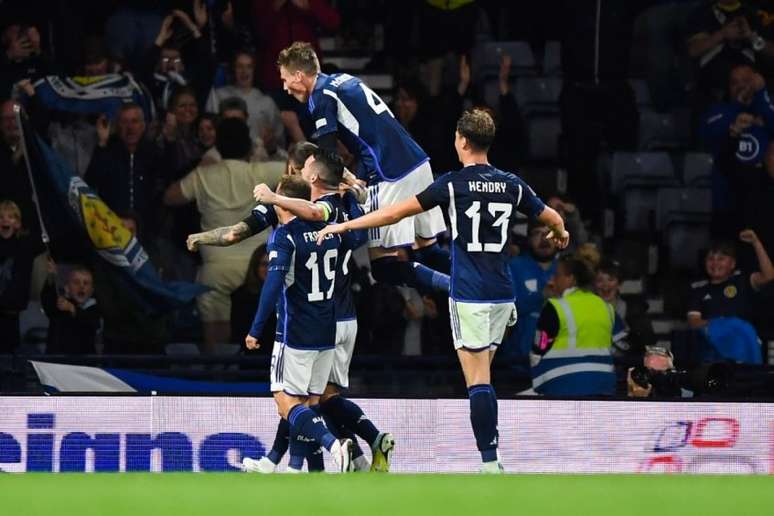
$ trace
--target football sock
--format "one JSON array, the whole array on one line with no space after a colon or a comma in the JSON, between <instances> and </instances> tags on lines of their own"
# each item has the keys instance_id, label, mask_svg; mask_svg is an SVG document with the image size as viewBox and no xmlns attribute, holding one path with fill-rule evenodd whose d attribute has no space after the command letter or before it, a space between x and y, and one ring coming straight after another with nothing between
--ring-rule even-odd
<instances>
[{"instance_id":1,"label":"football sock","mask_svg":"<svg viewBox=\"0 0 774 516\"><path fill-rule=\"evenodd\" d=\"M399 286L403 285L419 289L433 289L448 292L450 280L448 275L431 269L420 263L399 261L396 256L387 256L371 261L371 273L376 281Z\"/></svg>"},{"instance_id":2,"label":"football sock","mask_svg":"<svg viewBox=\"0 0 774 516\"><path fill-rule=\"evenodd\" d=\"M478 449L480 451L483 462L497 461L497 447L498 441L496 423L495 403L493 400L493 391L490 385L486 384L479 384L468 387L470 403L470 418Z\"/></svg>"},{"instance_id":3,"label":"football sock","mask_svg":"<svg viewBox=\"0 0 774 516\"><path fill-rule=\"evenodd\" d=\"M289 445L290 425L286 419L280 419L276 432L275 438L271 449L267 455L268 459L276 465L280 462L282 458L288 449Z\"/></svg>"},{"instance_id":4,"label":"football sock","mask_svg":"<svg viewBox=\"0 0 774 516\"><path fill-rule=\"evenodd\" d=\"M357 440L355 433L346 426L344 422L338 419L321 403L310 408L323 416L325 423L328 427L329 431L337 438L346 438L352 440L352 453L353 459L363 455L363 452ZM341 397L337 395L334 397Z\"/></svg>"},{"instance_id":5,"label":"football sock","mask_svg":"<svg viewBox=\"0 0 774 516\"><path fill-rule=\"evenodd\" d=\"M350 400L340 395L337 395L330 398L321 404L323 411L331 415L332 419L338 422L345 428L353 432L372 446L373 446L379 435L379 431L365 415L360 407Z\"/></svg>"},{"instance_id":6,"label":"football sock","mask_svg":"<svg viewBox=\"0 0 774 516\"><path fill-rule=\"evenodd\" d=\"M414 256L417 261L441 273L449 274L451 266L450 255L448 250L444 249L436 242L430 245L420 248L413 251Z\"/></svg>"},{"instance_id":7,"label":"football sock","mask_svg":"<svg viewBox=\"0 0 774 516\"><path fill-rule=\"evenodd\" d=\"M490 391L493 404L494 412L495 434L499 444L499 434L498 423L499 419L498 408L498 403L495 390L493 386L490 383L488 386Z\"/></svg>"},{"instance_id":8,"label":"football sock","mask_svg":"<svg viewBox=\"0 0 774 516\"><path fill-rule=\"evenodd\" d=\"M303 436L313 439L329 451L337 439L329 432L324 423L322 417L314 413L313 411L301 404L297 404L291 409L288 415L288 419L291 429L291 436L295 432Z\"/></svg>"}]
</instances>

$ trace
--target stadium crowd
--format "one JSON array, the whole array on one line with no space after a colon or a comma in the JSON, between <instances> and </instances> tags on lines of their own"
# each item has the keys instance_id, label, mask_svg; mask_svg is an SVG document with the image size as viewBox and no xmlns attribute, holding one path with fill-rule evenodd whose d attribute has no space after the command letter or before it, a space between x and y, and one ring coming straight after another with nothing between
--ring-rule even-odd
<instances>
[{"instance_id":1,"label":"stadium crowd","mask_svg":"<svg viewBox=\"0 0 774 516\"><path fill-rule=\"evenodd\" d=\"M455 123L465 108L484 106L496 120L497 134L489 156L496 167L522 175L564 219L572 242L562 253L545 237L547 227L525 220L509 229L512 274L519 319L497 357L539 394L610 395L627 390L642 397L653 390L632 380L631 371L644 362L650 369L682 367L725 360L760 364L768 361L767 341L774 341L770 304L774 240L774 108L766 85L774 74L774 5L755 0L549 0L537 3L484 1L200 0L73 2L2 1L2 52L0 56L0 353L101 354L160 354L173 342L195 342L212 354L243 345L267 273L266 230L236 246L187 251L186 236L241 221L255 205L252 187L263 182L274 188L284 174L297 174L303 165L292 156L316 129L306 107L284 92L276 64L278 52L295 41L309 41L321 57L324 73L343 71L375 81L387 78L385 87L372 86L389 103L395 116L430 157L436 175L459 168L453 144ZM33 128L121 219L127 231L137 237L163 281L197 282L210 288L194 302L165 313L150 312L112 278L111 269L85 247L83 234L54 234L48 243L36 209L14 108L22 105ZM447 295L373 281L366 256L356 254L352 286L358 313L357 353L380 355L439 355L452 353ZM105 114L55 108L41 98L41 78L77 76L80 85L99 83L105 75L129 72L140 97ZM619 380L548 388L545 365L560 355L568 320L591 339L589 359L599 346L612 350ZM19 326L29 305L45 311L48 329L44 346ZM699 179L689 179L691 155L705 160ZM654 355L669 357L668 366L652 366ZM340 146L342 160L352 168L354 158ZM398 259L412 261L412 249L403 248ZM660 320L680 321L657 332ZM670 196L677 195L678 206L666 210Z\"/></svg>"}]
</instances>

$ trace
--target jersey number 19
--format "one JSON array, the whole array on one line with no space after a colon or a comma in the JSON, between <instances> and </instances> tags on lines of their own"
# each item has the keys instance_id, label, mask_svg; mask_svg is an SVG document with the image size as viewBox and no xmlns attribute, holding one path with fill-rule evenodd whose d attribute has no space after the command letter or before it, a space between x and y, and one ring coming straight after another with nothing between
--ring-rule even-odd
<instances>
[{"instance_id":1,"label":"jersey number 19","mask_svg":"<svg viewBox=\"0 0 774 516\"><path fill-rule=\"evenodd\" d=\"M311 302L321 301L325 299L331 299L334 290L335 276L335 267L337 255L337 249L329 249L323 255L322 260L318 260L318 252L312 252L305 264L306 268L310 270L312 276L311 287L311 291L308 295L308 301ZM330 286L326 292L322 292L320 288L320 280L321 272L330 282Z\"/></svg>"}]
</instances>

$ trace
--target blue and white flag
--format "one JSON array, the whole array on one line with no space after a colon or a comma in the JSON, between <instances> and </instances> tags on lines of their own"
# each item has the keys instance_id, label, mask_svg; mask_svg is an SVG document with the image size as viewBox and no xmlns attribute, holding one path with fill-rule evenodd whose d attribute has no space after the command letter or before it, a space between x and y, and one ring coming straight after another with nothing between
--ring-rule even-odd
<instances>
[{"instance_id":1,"label":"blue and white flag","mask_svg":"<svg viewBox=\"0 0 774 516\"><path fill-rule=\"evenodd\" d=\"M168 282L162 281L144 249L134 234L124 227L120 219L78 175L74 174L69 165L29 128L29 124L23 123L24 128L23 135L30 161L31 172L39 207L42 227L52 235L52 244L56 244L58 240L76 240L86 248L94 252L108 265L112 280L117 281L124 290L135 298L148 313L163 313L182 306L209 289L201 285L184 282Z\"/></svg>"},{"instance_id":2,"label":"blue and white flag","mask_svg":"<svg viewBox=\"0 0 774 516\"><path fill-rule=\"evenodd\" d=\"M183 394L189 393L210 394L253 394L270 392L269 384L257 382L237 382L233 383L223 382L196 381L138 373L122 369L93 367L33 361L30 361L37 374L41 384L48 392L89 392Z\"/></svg>"},{"instance_id":3,"label":"blue and white flag","mask_svg":"<svg viewBox=\"0 0 774 516\"><path fill-rule=\"evenodd\" d=\"M91 77L46 76L34 82L36 95L40 102L49 109L53 110L85 114L105 114L112 119L122 104L133 102L141 106L149 123L155 116L153 103L147 90L128 72Z\"/></svg>"}]
</instances>

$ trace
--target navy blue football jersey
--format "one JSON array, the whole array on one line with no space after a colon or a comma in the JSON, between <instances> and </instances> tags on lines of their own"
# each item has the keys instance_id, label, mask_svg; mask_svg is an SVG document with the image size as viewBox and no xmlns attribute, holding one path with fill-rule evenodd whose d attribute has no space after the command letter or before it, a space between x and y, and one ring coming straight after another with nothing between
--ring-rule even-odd
<instances>
[{"instance_id":1,"label":"navy blue football jersey","mask_svg":"<svg viewBox=\"0 0 774 516\"><path fill-rule=\"evenodd\" d=\"M372 185L384 181L397 181L429 159L427 155L397 120L384 102L359 79L347 74L319 74L313 91L308 100L308 107L315 124L313 139L334 132L351 153L358 157L357 176Z\"/></svg>"},{"instance_id":2,"label":"navy blue football jersey","mask_svg":"<svg viewBox=\"0 0 774 516\"><path fill-rule=\"evenodd\" d=\"M509 228L515 222L517 210L530 217L537 217L546 207L530 187L517 176L501 171L490 165L472 165L455 172L450 172L438 178L424 191L416 197L425 211L439 205L448 212L452 235L451 258L452 262L450 297L459 301L500 303L514 300L507 247Z\"/></svg>"},{"instance_id":3,"label":"navy blue football jersey","mask_svg":"<svg viewBox=\"0 0 774 516\"><path fill-rule=\"evenodd\" d=\"M335 293L336 305L336 317L338 321L355 320L356 314L352 290L350 270L350 262L353 251L365 243L367 239L367 230L355 230L342 235L342 241L337 269ZM345 222L354 218L361 216L363 212L351 193L347 192L343 196L336 193L325 194L314 202L326 205L328 216L326 222L332 224Z\"/></svg>"},{"instance_id":4,"label":"navy blue football jersey","mask_svg":"<svg viewBox=\"0 0 774 516\"><path fill-rule=\"evenodd\" d=\"M330 235L318 246L316 242L318 232L326 223L304 221L296 217L286 224L278 226L272 234L268 242L269 262L269 272L278 271L284 273L284 286L276 306L277 320L276 341L296 349L321 350L335 348L336 322L334 290L341 237Z\"/></svg>"},{"instance_id":5,"label":"navy blue football jersey","mask_svg":"<svg viewBox=\"0 0 774 516\"><path fill-rule=\"evenodd\" d=\"M257 233L267 228L272 227L272 228L276 227L279 223L277 215L273 205L268 205L258 204L252 209L251 214L256 223L254 230Z\"/></svg>"}]
</instances>

